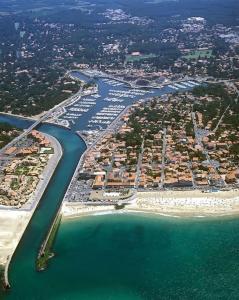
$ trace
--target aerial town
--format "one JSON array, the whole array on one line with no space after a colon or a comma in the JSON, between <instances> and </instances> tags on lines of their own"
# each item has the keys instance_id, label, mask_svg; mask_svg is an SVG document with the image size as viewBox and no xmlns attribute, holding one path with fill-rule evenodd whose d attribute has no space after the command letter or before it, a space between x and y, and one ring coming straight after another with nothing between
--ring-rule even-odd
<instances>
[{"instance_id":1,"label":"aerial town","mask_svg":"<svg viewBox=\"0 0 239 300\"><path fill-rule=\"evenodd\" d=\"M125 299L238 299L239 251L238 241L239 213L239 0L79 0L0 0L0 251L0 299Z\"/></svg>"},{"instance_id":2,"label":"aerial town","mask_svg":"<svg viewBox=\"0 0 239 300\"><path fill-rule=\"evenodd\" d=\"M195 78L223 78L227 79L238 78L239 62L239 53L238 49L239 35L238 26L234 25L233 20L227 20L223 23L220 18L214 20L209 13L202 16L188 16L172 15L167 20L163 18L159 20L152 12L147 16L140 16L127 9L114 9L109 8L99 11L85 2L85 15L81 24L81 18L75 19L72 15L68 22L61 22L61 18L41 16L17 21L11 16L3 16L5 27L1 30L9 32L7 39L0 46L0 65L1 81L0 85L1 111L28 116L37 115L49 109L63 101L79 89L79 83L64 76L67 70L80 67L97 69L139 86L160 86L190 76ZM120 34L122 29L128 34Z\"/></svg>"}]
</instances>

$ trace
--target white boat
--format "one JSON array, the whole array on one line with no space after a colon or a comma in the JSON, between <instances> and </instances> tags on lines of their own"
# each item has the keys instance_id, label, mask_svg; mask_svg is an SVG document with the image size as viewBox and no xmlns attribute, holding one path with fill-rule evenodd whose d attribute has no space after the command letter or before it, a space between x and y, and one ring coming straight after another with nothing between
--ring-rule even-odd
<instances>
[{"instance_id":1,"label":"white boat","mask_svg":"<svg viewBox=\"0 0 239 300\"><path fill-rule=\"evenodd\" d=\"M70 108L69 111L73 111L84 112L88 112L89 110L89 109L75 108Z\"/></svg>"},{"instance_id":2,"label":"white boat","mask_svg":"<svg viewBox=\"0 0 239 300\"><path fill-rule=\"evenodd\" d=\"M173 85L179 88L186 89L186 87L185 86L181 84L176 83Z\"/></svg>"},{"instance_id":3,"label":"white boat","mask_svg":"<svg viewBox=\"0 0 239 300\"><path fill-rule=\"evenodd\" d=\"M176 90L180 89L175 86L173 85L168 85L169 88Z\"/></svg>"},{"instance_id":4,"label":"white boat","mask_svg":"<svg viewBox=\"0 0 239 300\"><path fill-rule=\"evenodd\" d=\"M193 85L187 82L184 82L183 84L189 87L193 87Z\"/></svg>"},{"instance_id":5,"label":"white boat","mask_svg":"<svg viewBox=\"0 0 239 300\"><path fill-rule=\"evenodd\" d=\"M91 97L96 99L102 97L98 94L94 94L96 95L92 95Z\"/></svg>"},{"instance_id":6,"label":"white boat","mask_svg":"<svg viewBox=\"0 0 239 300\"><path fill-rule=\"evenodd\" d=\"M192 81L187 81L190 83L194 86L198 86L199 84L199 83Z\"/></svg>"}]
</instances>

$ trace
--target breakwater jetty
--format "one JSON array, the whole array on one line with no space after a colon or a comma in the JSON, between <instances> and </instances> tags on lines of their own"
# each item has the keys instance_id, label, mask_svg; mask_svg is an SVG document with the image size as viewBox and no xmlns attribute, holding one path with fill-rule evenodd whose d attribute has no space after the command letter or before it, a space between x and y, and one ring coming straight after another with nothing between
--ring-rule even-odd
<instances>
[{"instance_id":1,"label":"breakwater jetty","mask_svg":"<svg viewBox=\"0 0 239 300\"><path fill-rule=\"evenodd\" d=\"M38 271L42 271L46 269L48 260L54 256L54 254L52 251L52 247L60 224L62 215L61 213L62 205L61 205L58 210L56 215L50 228L45 239L42 244L40 249L38 255L36 262L36 267Z\"/></svg>"}]
</instances>

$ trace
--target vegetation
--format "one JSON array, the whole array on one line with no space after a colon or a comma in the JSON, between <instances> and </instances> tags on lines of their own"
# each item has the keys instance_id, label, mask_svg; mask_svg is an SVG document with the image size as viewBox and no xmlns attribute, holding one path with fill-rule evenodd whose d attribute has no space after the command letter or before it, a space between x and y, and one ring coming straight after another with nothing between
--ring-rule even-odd
<instances>
[{"instance_id":1,"label":"vegetation","mask_svg":"<svg viewBox=\"0 0 239 300\"><path fill-rule=\"evenodd\" d=\"M195 59L206 58L210 58L212 55L212 50L195 50L197 51L193 51L189 54L185 56L182 57L189 60Z\"/></svg>"},{"instance_id":2,"label":"vegetation","mask_svg":"<svg viewBox=\"0 0 239 300\"><path fill-rule=\"evenodd\" d=\"M114 209L115 207L115 211L116 210L124 209L125 208L125 204L115 204Z\"/></svg>"},{"instance_id":3,"label":"vegetation","mask_svg":"<svg viewBox=\"0 0 239 300\"><path fill-rule=\"evenodd\" d=\"M134 116L131 116L129 121L132 129L132 131L128 133L127 132L124 139L126 143L127 148L128 147L130 146L134 147L138 147L137 148L141 146L143 139L142 131L142 127L140 123L135 119L134 120Z\"/></svg>"},{"instance_id":4,"label":"vegetation","mask_svg":"<svg viewBox=\"0 0 239 300\"><path fill-rule=\"evenodd\" d=\"M209 121L212 121L212 126L214 129L219 120L229 106L231 113L224 114L223 120L226 124L236 129L239 125L239 105L237 101L235 101L236 97L237 96L229 94L223 85L217 84L211 84L207 86L197 87L193 90L193 94L199 97L208 96L212 96L214 100L204 103L194 103L194 111L197 111L203 114L203 122L205 127Z\"/></svg>"},{"instance_id":5,"label":"vegetation","mask_svg":"<svg viewBox=\"0 0 239 300\"><path fill-rule=\"evenodd\" d=\"M192 136L194 139L195 136L193 124L192 120L191 122L188 122L185 126L186 135L188 136Z\"/></svg>"},{"instance_id":6,"label":"vegetation","mask_svg":"<svg viewBox=\"0 0 239 300\"><path fill-rule=\"evenodd\" d=\"M29 116L38 114L65 100L70 92L75 93L79 88L79 83L70 82L64 75L66 71L78 64L87 64L94 68L105 69L121 70L125 67L141 68L147 72L162 71L172 71L172 74L182 74L189 68L181 66L178 70L174 65L176 60L183 56L178 45L182 44L189 49L197 49L197 34L188 35L180 30L183 21L189 17L194 16L204 17L207 21L210 34L212 25L223 24L229 27L239 25L237 12L239 8L238 1L228 0L226 6L223 0L200 1L188 0L183 0L149 4L148 1L104 0L80 3L81 9L72 9L75 5L75 1L51 0L34 1L30 0L12 4L12 1L5 1L0 6L1 13L0 20L0 67L2 71L0 87L0 110ZM200 62L196 62L198 58L208 57L208 71L209 75L225 77L231 76L238 77L239 73L237 68L224 70L220 70L217 59L219 55L227 53L231 49L224 39L215 37L212 41L213 48L204 52L200 50L190 54L188 58L196 61L190 68L193 77L201 68ZM146 18L149 22L142 25L132 22L113 22L105 17L104 13L108 7L117 8L122 8L126 13L138 18ZM111 53L103 47L117 42L118 50ZM132 51L138 51L143 54L138 57L129 56ZM169 39L169 31L177 31L179 34L172 34ZM151 82L149 77L149 81L139 80L141 84ZM123 65L126 59L127 64Z\"/></svg>"},{"instance_id":7,"label":"vegetation","mask_svg":"<svg viewBox=\"0 0 239 300\"><path fill-rule=\"evenodd\" d=\"M2 124L0 121L0 148L4 147L6 145L13 139L20 134L20 132L17 128L13 126L3 122Z\"/></svg>"},{"instance_id":8,"label":"vegetation","mask_svg":"<svg viewBox=\"0 0 239 300\"><path fill-rule=\"evenodd\" d=\"M239 143L235 144L234 144L230 147L229 151L230 149L230 154L233 155L235 161L238 162L239 162Z\"/></svg>"}]
</instances>

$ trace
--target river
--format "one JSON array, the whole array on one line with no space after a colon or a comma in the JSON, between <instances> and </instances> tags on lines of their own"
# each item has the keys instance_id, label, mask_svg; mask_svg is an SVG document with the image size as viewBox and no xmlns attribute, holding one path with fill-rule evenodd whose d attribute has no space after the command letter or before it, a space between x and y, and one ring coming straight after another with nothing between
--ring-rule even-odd
<instances>
[{"instance_id":1,"label":"river","mask_svg":"<svg viewBox=\"0 0 239 300\"><path fill-rule=\"evenodd\" d=\"M144 299L148 300L167 299L238 299L239 253L239 222L236 218L212 219L178 219L152 216L128 214L120 214L86 217L62 222L53 249L57 255L49 261L49 267L43 272L37 272L35 266L36 257L41 243L60 204L78 161L85 149L85 144L73 131L51 125L44 124L39 126L38 130L50 134L59 140L64 150L63 156L21 241L10 264L9 277L12 288L9 292L0 291L0 299L29 300L74 300L78 299L89 300L105 299L122 300ZM30 125L30 121L1 115L0 120L25 128Z\"/></svg>"}]
</instances>

